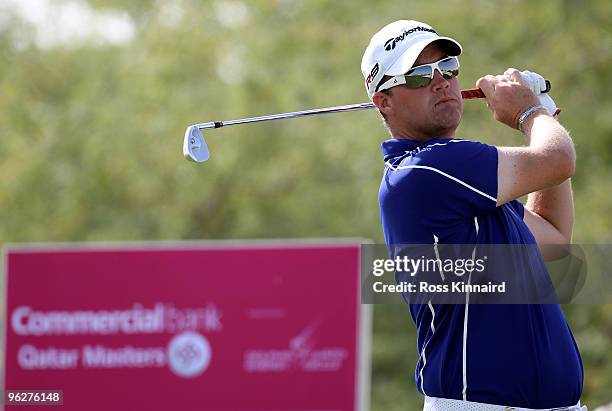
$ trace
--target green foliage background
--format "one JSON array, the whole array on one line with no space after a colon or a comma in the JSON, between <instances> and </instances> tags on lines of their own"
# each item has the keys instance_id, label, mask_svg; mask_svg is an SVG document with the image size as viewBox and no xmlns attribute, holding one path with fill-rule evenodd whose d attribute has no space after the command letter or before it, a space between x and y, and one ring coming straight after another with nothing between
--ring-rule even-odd
<instances>
[{"instance_id":1,"label":"green foliage background","mask_svg":"<svg viewBox=\"0 0 612 411\"><path fill-rule=\"evenodd\" d=\"M236 127L207 133L211 162L198 166L181 159L182 137L187 124L367 101L360 69L361 55L372 34L389 21L404 18L426 21L443 34L453 36L463 44L461 86L471 88L480 76L514 67L544 73L553 83L552 95L562 110L561 121L572 133L579 155L574 184L576 207L575 243L612 242L612 148L611 56L612 52L612 2L567 0L529 1L401 1L259 0L250 2L177 0L172 3L183 11L180 24L172 26L163 19L163 1L89 0L97 10L118 9L127 11L138 26L135 38L127 44L116 46L88 43L40 49L33 44L33 31L17 18L5 19L0 41L0 242L17 242L345 237L365 237L383 243L376 196L383 166L379 145L388 135L374 111ZM404 306L376 306L374 320L372 410L419 409L421 402L411 377L417 358L414 327ZM585 402L591 407L612 401L612 305L564 307L585 361ZM468 101L458 136L495 144L520 145L520 135L496 122L482 101ZM246 6L246 19L231 24L218 17L223 6Z\"/></svg>"}]
</instances>

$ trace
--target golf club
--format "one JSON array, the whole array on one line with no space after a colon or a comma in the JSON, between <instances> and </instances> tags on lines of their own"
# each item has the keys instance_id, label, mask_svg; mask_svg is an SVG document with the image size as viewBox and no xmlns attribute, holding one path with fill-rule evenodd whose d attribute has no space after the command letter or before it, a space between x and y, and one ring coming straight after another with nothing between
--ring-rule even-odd
<instances>
[{"instance_id":1,"label":"golf club","mask_svg":"<svg viewBox=\"0 0 612 411\"><path fill-rule=\"evenodd\" d=\"M376 106L371 102L363 103L322 108L268 115L225 121L215 121L196 124L189 126L185 133L183 145L183 154L185 158L191 161L200 163L209 159L210 155L207 145L200 130L219 128L232 125L252 123L324 114L340 113L354 111L373 109ZM481 89L476 88L461 90L462 99L467 99L484 98L485 96ZM546 79L546 89L541 91L541 93L546 93L550 91L551 87L550 82Z\"/></svg>"}]
</instances>

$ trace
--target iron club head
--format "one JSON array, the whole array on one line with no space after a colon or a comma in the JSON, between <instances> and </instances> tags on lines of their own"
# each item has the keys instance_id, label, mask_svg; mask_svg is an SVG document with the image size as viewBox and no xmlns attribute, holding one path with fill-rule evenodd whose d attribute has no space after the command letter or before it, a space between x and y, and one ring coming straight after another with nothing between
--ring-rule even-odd
<instances>
[{"instance_id":1,"label":"iron club head","mask_svg":"<svg viewBox=\"0 0 612 411\"><path fill-rule=\"evenodd\" d=\"M199 163L206 161L210 157L207 145L200 130L196 125L189 126L185 133L183 148L184 157L189 160Z\"/></svg>"}]
</instances>

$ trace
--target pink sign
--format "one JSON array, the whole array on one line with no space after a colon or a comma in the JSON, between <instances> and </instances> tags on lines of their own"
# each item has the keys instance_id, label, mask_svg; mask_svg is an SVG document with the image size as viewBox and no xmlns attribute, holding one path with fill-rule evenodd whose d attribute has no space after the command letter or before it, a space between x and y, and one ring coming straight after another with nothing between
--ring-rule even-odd
<instances>
[{"instance_id":1,"label":"pink sign","mask_svg":"<svg viewBox=\"0 0 612 411\"><path fill-rule=\"evenodd\" d=\"M54 248L11 248L6 252L5 369L4 390L62 390L62 411L76 410L357 410L365 397L360 387L359 369L367 370L363 333L370 331L362 323L359 287L360 243L299 244L289 242L283 245L254 243L232 244L205 244ZM34 406L5 407L24 410Z\"/></svg>"}]
</instances>

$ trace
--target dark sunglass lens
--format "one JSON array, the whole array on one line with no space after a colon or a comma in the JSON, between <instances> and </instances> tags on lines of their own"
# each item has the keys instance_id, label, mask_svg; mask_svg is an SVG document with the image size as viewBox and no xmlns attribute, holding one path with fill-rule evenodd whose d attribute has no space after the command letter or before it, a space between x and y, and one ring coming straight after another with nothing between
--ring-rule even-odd
<instances>
[{"instance_id":1,"label":"dark sunglass lens","mask_svg":"<svg viewBox=\"0 0 612 411\"><path fill-rule=\"evenodd\" d=\"M431 67L427 65L428 66L421 66L414 68L410 70L406 73L406 76L430 76L431 74Z\"/></svg>"},{"instance_id":2,"label":"dark sunglass lens","mask_svg":"<svg viewBox=\"0 0 612 411\"><path fill-rule=\"evenodd\" d=\"M409 88L418 88L426 86L431 82L431 78L428 76L416 76L412 75L414 76L406 76L405 78L406 82L406 86Z\"/></svg>"},{"instance_id":3,"label":"dark sunglass lens","mask_svg":"<svg viewBox=\"0 0 612 411\"><path fill-rule=\"evenodd\" d=\"M431 80L431 66L421 66L413 69L407 72L405 76L406 86L410 88L418 88L423 87L429 84Z\"/></svg>"},{"instance_id":4,"label":"dark sunglass lens","mask_svg":"<svg viewBox=\"0 0 612 411\"><path fill-rule=\"evenodd\" d=\"M459 69L455 69L457 70L446 70L442 71L442 74L445 79L450 79L459 75Z\"/></svg>"},{"instance_id":5,"label":"dark sunglass lens","mask_svg":"<svg viewBox=\"0 0 612 411\"><path fill-rule=\"evenodd\" d=\"M457 58L453 57L446 59L440 61L438 65L441 71L448 71L455 70L459 68L459 63Z\"/></svg>"},{"instance_id":6,"label":"dark sunglass lens","mask_svg":"<svg viewBox=\"0 0 612 411\"><path fill-rule=\"evenodd\" d=\"M451 57L440 61L438 65L442 74L444 78L449 79L458 75L459 73L459 63L457 57Z\"/></svg>"}]
</instances>

